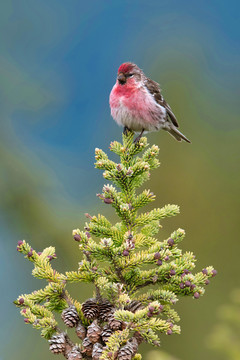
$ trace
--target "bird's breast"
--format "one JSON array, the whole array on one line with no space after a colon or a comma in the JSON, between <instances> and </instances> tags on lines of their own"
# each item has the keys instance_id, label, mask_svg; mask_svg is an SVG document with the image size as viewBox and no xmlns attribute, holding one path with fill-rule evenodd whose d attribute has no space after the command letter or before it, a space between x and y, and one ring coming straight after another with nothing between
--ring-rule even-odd
<instances>
[{"instance_id":1,"label":"bird's breast","mask_svg":"<svg viewBox=\"0 0 240 360\"><path fill-rule=\"evenodd\" d=\"M110 100L111 114L114 119L119 125L126 126L134 131L140 131L144 129L148 131L158 130L161 126L161 118L163 119L166 115L165 109L158 105L152 96L142 87L136 88L130 88L116 84L113 88L110 96Z\"/></svg>"}]
</instances>

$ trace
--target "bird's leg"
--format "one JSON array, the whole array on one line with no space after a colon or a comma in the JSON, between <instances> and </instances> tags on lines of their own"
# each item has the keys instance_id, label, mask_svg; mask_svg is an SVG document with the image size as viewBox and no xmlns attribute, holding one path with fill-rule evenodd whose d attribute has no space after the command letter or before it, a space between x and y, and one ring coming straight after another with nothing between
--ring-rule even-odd
<instances>
[{"instance_id":1,"label":"bird's leg","mask_svg":"<svg viewBox=\"0 0 240 360\"><path fill-rule=\"evenodd\" d=\"M137 144L141 138L143 134L144 130L143 128L141 132L136 138L135 137L134 143Z\"/></svg>"},{"instance_id":2,"label":"bird's leg","mask_svg":"<svg viewBox=\"0 0 240 360\"><path fill-rule=\"evenodd\" d=\"M124 126L123 133L125 135L127 135L128 131L130 131L130 129L126 126Z\"/></svg>"}]
</instances>

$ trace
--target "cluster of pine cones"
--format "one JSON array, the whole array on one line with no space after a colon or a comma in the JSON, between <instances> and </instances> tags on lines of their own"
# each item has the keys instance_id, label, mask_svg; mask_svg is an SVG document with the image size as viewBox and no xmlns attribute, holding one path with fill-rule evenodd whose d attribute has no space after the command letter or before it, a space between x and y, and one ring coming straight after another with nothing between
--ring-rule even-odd
<instances>
[{"instance_id":1,"label":"cluster of pine cones","mask_svg":"<svg viewBox=\"0 0 240 360\"><path fill-rule=\"evenodd\" d=\"M106 349L108 339L114 331L123 330L127 325L121 321L116 320L114 317L115 310L113 306L109 301L105 299L99 302L94 299L88 299L82 306L82 312L87 319L93 322L86 328L81 322L75 306L71 305L62 312L62 319L66 326L70 328L75 327L76 334L82 341L82 345L81 347L73 345L66 333L60 333L55 335L49 340L51 352L55 354L62 354L69 360L80 360L86 358L94 360L100 360L103 349ZM139 345L142 341L142 336L137 332L125 345L120 348L116 354L109 353L109 358L112 358L120 360L131 360L136 353ZM134 312L141 307L140 303L134 301L128 306L128 310Z\"/></svg>"}]
</instances>

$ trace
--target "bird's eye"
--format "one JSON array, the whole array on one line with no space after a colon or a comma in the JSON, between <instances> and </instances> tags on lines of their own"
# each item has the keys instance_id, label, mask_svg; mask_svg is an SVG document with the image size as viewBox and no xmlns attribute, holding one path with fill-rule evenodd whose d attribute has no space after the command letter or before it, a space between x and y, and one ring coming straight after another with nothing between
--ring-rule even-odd
<instances>
[{"instance_id":1,"label":"bird's eye","mask_svg":"<svg viewBox=\"0 0 240 360\"><path fill-rule=\"evenodd\" d=\"M134 76L135 75L131 73L127 75L127 77L131 77L130 78Z\"/></svg>"}]
</instances>

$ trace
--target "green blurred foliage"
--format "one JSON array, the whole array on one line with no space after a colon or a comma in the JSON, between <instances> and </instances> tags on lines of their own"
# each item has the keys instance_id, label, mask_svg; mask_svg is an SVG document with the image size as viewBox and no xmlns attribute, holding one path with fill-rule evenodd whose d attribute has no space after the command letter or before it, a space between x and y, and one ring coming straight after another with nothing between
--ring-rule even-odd
<instances>
[{"instance_id":1,"label":"green blurred foliage","mask_svg":"<svg viewBox=\"0 0 240 360\"><path fill-rule=\"evenodd\" d=\"M171 355L164 351L160 351L152 350L153 351L149 351L146 356L146 360L179 360L179 359Z\"/></svg>"},{"instance_id":2,"label":"green blurred foliage","mask_svg":"<svg viewBox=\"0 0 240 360\"><path fill-rule=\"evenodd\" d=\"M211 349L215 350L218 355L223 359L234 360L240 360L240 341L239 343L240 335L240 289L236 289L230 293L230 301L228 304L222 305L217 309L217 321L207 339L207 346Z\"/></svg>"}]
</instances>

